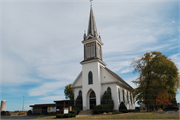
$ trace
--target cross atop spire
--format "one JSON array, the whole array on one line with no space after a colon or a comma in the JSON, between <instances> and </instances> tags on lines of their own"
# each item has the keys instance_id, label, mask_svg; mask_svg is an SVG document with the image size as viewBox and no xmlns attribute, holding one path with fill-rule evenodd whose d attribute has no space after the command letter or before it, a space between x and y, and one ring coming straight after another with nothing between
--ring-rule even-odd
<instances>
[{"instance_id":1,"label":"cross atop spire","mask_svg":"<svg viewBox=\"0 0 180 120\"><path fill-rule=\"evenodd\" d=\"M90 0L91 4L92 7L92 1L94 0Z\"/></svg>"},{"instance_id":2,"label":"cross atop spire","mask_svg":"<svg viewBox=\"0 0 180 120\"><path fill-rule=\"evenodd\" d=\"M84 40L92 39L93 38L100 38L98 34L96 24L94 15L92 5L92 1L94 0L90 0L91 4L90 11L89 21L87 33L87 37L85 34L84 37L85 35Z\"/></svg>"}]
</instances>

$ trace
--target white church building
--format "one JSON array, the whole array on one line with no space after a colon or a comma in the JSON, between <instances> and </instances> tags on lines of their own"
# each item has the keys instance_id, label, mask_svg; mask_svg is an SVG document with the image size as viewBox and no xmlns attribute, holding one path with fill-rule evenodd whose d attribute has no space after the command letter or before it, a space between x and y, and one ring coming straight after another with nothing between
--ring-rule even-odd
<instances>
[{"instance_id":1,"label":"white church building","mask_svg":"<svg viewBox=\"0 0 180 120\"><path fill-rule=\"evenodd\" d=\"M82 66L82 70L75 80L72 85L72 87L74 90L74 100L76 100L77 96L82 93L83 103L83 110L92 109L96 105L100 105L101 103L101 98L105 91L107 91L111 92L111 95L114 102L114 110L117 111L119 110L119 106L121 102L124 102L128 110L135 109L135 103L133 98L132 93L134 89L120 77L115 73L106 67L106 65L103 60L102 53L102 47L103 43L100 36L97 31L95 20L93 12L92 6L91 4L89 21L87 35L84 32L84 39L82 42L84 46L84 60L80 63Z\"/></svg>"}]
</instances>

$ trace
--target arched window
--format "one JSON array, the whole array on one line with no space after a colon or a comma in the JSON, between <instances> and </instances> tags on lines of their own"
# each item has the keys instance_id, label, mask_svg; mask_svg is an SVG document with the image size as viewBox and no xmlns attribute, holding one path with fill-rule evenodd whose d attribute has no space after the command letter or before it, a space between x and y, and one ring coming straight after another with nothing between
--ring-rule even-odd
<instances>
[{"instance_id":1,"label":"arched window","mask_svg":"<svg viewBox=\"0 0 180 120\"><path fill-rule=\"evenodd\" d=\"M119 101L120 103L120 88L118 88L118 91Z\"/></svg>"},{"instance_id":2,"label":"arched window","mask_svg":"<svg viewBox=\"0 0 180 120\"><path fill-rule=\"evenodd\" d=\"M124 89L122 90L123 92L123 102L125 102L124 93Z\"/></svg>"},{"instance_id":3,"label":"arched window","mask_svg":"<svg viewBox=\"0 0 180 120\"><path fill-rule=\"evenodd\" d=\"M93 84L93 75L91 71L90 71L88 75L88 82L89 84Z\"/></svg>"},{"instance_id":4,"label":"arched window","mask_svg":"<svg viewBox=\"0 0 180 120\"><path fill-rule=\"evenodd\" d=\"M79 96L82 96L82 92L83 91L79 90Z\"/></svg>"},{"instance_id":5,"label":"arched window","mask_svg":"<svg viewBox=\"0 0 180 120\"><path fill-rule=\"evenodd\" d=\"M109 87L108 86L107 91L110 95L111 97L111 88Z\"/></svg>"},{"instance_id":6,"label":"arched window","mask_svg":"<svg viewBox=\"0 0 180 120\"><path fill-rule=\"evenodd\" d=\"M90 94L90 99L96 98L95 92L93 90Z\"/></svg>"},{"instance_id":7,"label":"arched window","mask_svg":"<svg viewBox=\"0 0 180 120\"><path fill-rule=\"evenodd\" d=\"M94 44L95 43L91 44L91 57L95 57L95 48Z\"/></svg>"},{"instance_id":8,"label":"arched window","mask_svg":"<svg viewBox=\"0 0 180 120\"><path fill-rule=\"evenodd\" d=\"M129 99L128 90L127 93L127 103L129 103Z\"/></svg>"},{"instance_id":9,"label":"arched window","mask_svg":"<svg viewBox=\"0 0 180 120\"><path fill-rule=\"evenodd\" d=\"M130 93L131 105L132 103L132 94Z\"/></svg>"},{"instance_id":10,"label":"arched window","mask_svg":"<svg viewBox=\"0 0 180 120\"><path fill-rule=\"evenodd\" d=\"M90 58L90 45L87 45L86 48L86 58Z\"/></svg>"},{"instance_id":11,"label":"arched window","mask_svg":"<svg viewBox=\"0 0 180 120\"><path fill-rule=\"evenodd\" d=\"M101 45L97 45L97 57L100 58L100 52L101 54L100 50L101 52L100 46Z\"/></svg>"}]
</instances>

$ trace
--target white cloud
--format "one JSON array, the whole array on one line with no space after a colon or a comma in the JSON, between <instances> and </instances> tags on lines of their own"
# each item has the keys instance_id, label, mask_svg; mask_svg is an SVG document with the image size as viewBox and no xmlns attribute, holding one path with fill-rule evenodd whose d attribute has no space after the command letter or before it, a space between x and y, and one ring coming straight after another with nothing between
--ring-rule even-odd
<instances>
[{"instance_id":1,"label":"white cloud","mask_svg":"<svg viewBox=\"0 0 180 120\"><path fill-rule=\"evenodd\" d=\"M169 57L169 58L173 59L172 60L176 65L179 71L180 74L180 53L176 53L178 54L175 54Z\"/></svg>"},{"instance_id":2,"label":"white cloud","mask_svg":"<svg viewBox=\"0 0 180 120\"><path fill-rule=\"evenodd\" d=\"M109 66L110 67L106 66L115 72L121 70L126 67L129 66L129 61L117 61L115 62L108 62Z\"/></svg>"},{"instance_id":3,"label":"white cloud","mask_svg":"<svg viewBox=\"0 0 180 120\"><path fill-rule=\"evenodd\" d=\"M64 95L60 95L62 96L46 96L48 97L39 98L39 100L49 100L53 101L58 100L64 100L65 99Z\"/></svg>"},{"instance_id":4,"label":"white cloud","mask_svg":"<svg viewBox=\"0 0 180 120\"><path fill-rule=\"evenodd\" d=\"M120 73L124 74L122 73L128 73L133 71L133 68L125 68L127 69L121 71Z\"/></svg>"},{"instance_id":5,"label":"white cloud","mask_svg":"<svg viewBox=\"0 0 180 120\"><path fill-rule=\"evenodd\" d=\"M58 91L58 93L63 86L64 89L65 85L72 83L70 81L66 80L62 80L60 81L55 81L57 82L50 81L52 82L48 81L50 82L41 83L43 84L38 87L34 88L33 88L28 91L30 97L31 96L46 96Z\"/></svg>"},{"instance_id":6,"label":"white cloud","mask_svg":"<svg viewBox=\"0 0 180 120\"><path fill-rule=\"evenodd\" d=\"M3 24L2 51L2 74L3 86L17 86L31 84L34 85L26 90L29 96L42 96L38 98L40 102L57 98L63 95L54 95L54 92L65 86L65 85L73 82L81 70L81 65L78 63L83 60L83 45L81 42L83 38L83 31L87 30L89 13L89 2L85 2L81 0L74 0L77 2L72 2L72 0L52 0L49 2L39 2L26 0L30 2L3 2L3 12L2 17ZM93 2L93 6L98 32L101 32L102 41L104 42L103 51L104 61L112 71L122 73L127 73L131 71L130 64L132 59L144 54L145 52L156 51L175 50L177 45L178 39L175 34L177 27L173 27L179 22L176 19L168 14L174 7L174 3L170 2L156 2L155 0L147 2L149 0L143 1L135 0L135 2L120 0L106 1L98 0ZM174 53L171 58L179 58L179 54ZM132 78L127 78L127 81L131 81ZM176 64L180 63L176 59ZM128 83L133 86L132 82Z\"/></svg>"},{"instance_id":7,"label":"white cloud","mask_svg":"<svg viewBox=\"0 0 180 120\"><path fill-rule=\"evenodd\" d=\"M179 92L176 96L177 103L180 103L180 94ZM177 91L180 92L180 90Z\"/></svg>"},{"instance_id":8,"label":"white cloud","mask_svg":"<svg viewBox=\"0 0 180 120\"><path fill-rule=\"evenodd\" d=\"M137 85L132 82L134 80L139 77L137 76L139 75L132 75L134 76L127 77L124 79L131 87L136 88L137 88Z\"/></svg>"},{"instance_id":9,"label":"white cloud","mask_svg":"<svg viewBox=\"0 0 180 120\"><path fill-rule=\"evenodd\" d=\"M12 85L13 86L24 84L27 84L40 82L40 80L35 78L33 78L30 76L29 75L32 71L31 72L31 68L27 67L29 66L21 63L23 62L17 58L17 57L13 55L11 56L7 56L3 55L2 66L2 84L6 86ZM12 57L13 56L15 57Z\"/></svg>"},{"instance_id":10,"label":"white cloud","mask_svg":"<svg viewBox=\"0 0 180 120\"><path fill-rule=\"evenodd\" d=\"M83 59L83 48L81 42L84 29L87 29L87 25L89 10L83 5L84 12L76 8L79 5L84 3L73 4L74 6L71 10L67 7L63 7L70 4L68 3L47 4L46 2L38 4L39 3L25 3L21 2L19 3L5 3L3 20L5 21L3 24L4 39L3 44L4 51L8 51L11 55L15 55L22 60L18 65L8 69L7 64L4 64L4 68L9 70L5 71L6 72L19 67L16 66L25 66L24 70L20 67L21 71L27 71L20 74L23 76L33 70L38 77L49 79L59 80L65 77L72 80L81 69L81 65L77 64ZM157 44L157 37L165 33L169 30L169 26L164 27L162 28L155 24L162 23L162 18L158 15L164 7L156 7L161 4L155 3L123 3L119 4L115 3L105 3L107 2L99 3L98 2L93 4L98 30L101 32L102 40L105 44L103 47L104 54L111 54L115 52L120 53L130 53L139 56L143 52L162 49L168 47L170 44L165 44L161 45ZM115 71L122 69L130 65L126 63L122 65L124 62L120 61L119 63L112 63L114 64L118 64L122 67L117 69L116 65L111 65ZM115 54L111 56L104 59L112 59L120 54ZM8 75L15 73L13 71L4 76L5 78L13 75ZM122 11L127 11L119 14L113 10ZM106 7L111 7L115 9L103 9ZM102 4L103 8L96 7L100 4ZM14 60L10 64L17 64ZM5 53L8 60L10 56ZM161 5L167 6L166 4L162 3ZM12 78L16 78L17 73ZM70 72L72 76L68 76ZM12 82L16 80L11 79ZM106 15L112 15L110 17ZM79 21L82 21L80 25ZM126 57L130 57L127 54ZM50 9L52 7L55 9ZM105 11L101 12L101 10ZM32 80L30 79L26 81ZM149 9L154 8L156 9Z\"/></svg>"}]
</instances>

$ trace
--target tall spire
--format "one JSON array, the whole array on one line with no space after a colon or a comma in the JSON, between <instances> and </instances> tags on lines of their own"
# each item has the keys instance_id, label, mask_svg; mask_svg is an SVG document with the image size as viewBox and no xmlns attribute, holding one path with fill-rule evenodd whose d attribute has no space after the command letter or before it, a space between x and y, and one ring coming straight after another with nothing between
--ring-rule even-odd
<instances>
[{"instance_id":1,"label":"tall spire","mask_svg":"<svg viewBox=\"0 0 180 120\"><path fill-rule=\"evenodd\" d=\"M86 39L83 40L86 40L98 37L99 38L96 25L95 18L93 12L92 4L92 0L90 0L91 4L90 11L89 22L88 26L87 35Z\"/></svg>"},{"instance_id":2,"label":"tall spire","mask_svg":"<svg viewBox=\"0 0 180 120\"><path fill-rule=\"evenodd\" d=\"M97 60L102 62L103 59L102 54L102 49L103 41L102 43L101 38L97 31L96 24L93 12L92 4L92 0L89 1L91 2L90 9L89 23L88 26L87 34L86 36L86 31L84 31L84 37L83 35L84 40L82 42L84 45L84 60L80 63L83 63L87 61L95 60L95 61Z\"/></svg>"}]
</instances>

